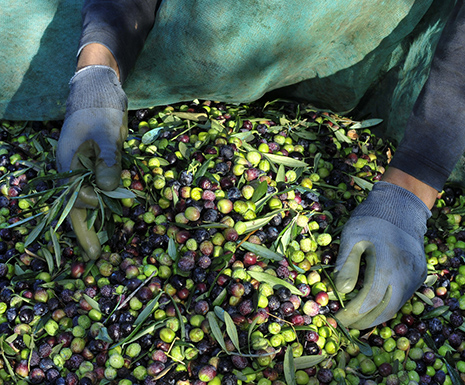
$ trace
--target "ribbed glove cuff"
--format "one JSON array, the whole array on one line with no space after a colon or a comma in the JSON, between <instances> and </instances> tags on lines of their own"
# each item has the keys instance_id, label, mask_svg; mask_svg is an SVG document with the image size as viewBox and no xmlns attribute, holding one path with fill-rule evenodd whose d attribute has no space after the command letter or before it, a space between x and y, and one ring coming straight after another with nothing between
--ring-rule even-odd
<instances>
[{"instance_id":1,"label":"ribbed glove cuff","mask_svg":"<svg viewBox=\"0 0 465 385\"><path fill-rule=\"evenodd\" d=\"M113 108L124 112L127 108L128 103L126 95L123 90L117 76L116 72L110 67L101 65L94 65L85 67L77 72L70 80L70 93L67 100L66 117L78 110L90 108Z\"/></svg>"},{"instance_id":2,"label":"ribbed glove cuff","mask_svg":"<svg viewBox=\"0 0 465 385\"><path fill-rule=\"evenodd\" d=\"M351 217L362 216L369 216L379 218L390 222L415 238L425 235L426 229L426 222L431 215L430 211L424 203L416 195L401 187L387 182L380 181L375 183L373 188L364 202L355 209Z\"/></svg>"}]
</instances>

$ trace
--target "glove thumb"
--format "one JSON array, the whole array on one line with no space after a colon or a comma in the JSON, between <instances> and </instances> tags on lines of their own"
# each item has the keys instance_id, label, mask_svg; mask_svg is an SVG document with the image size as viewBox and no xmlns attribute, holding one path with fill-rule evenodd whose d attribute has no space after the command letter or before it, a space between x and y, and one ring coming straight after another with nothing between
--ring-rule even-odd
<instances>
[{"instance_id":1,"label":"glove thumb","mask_svg":"<svg viewBox=\"0 0 465 385\"><path fill-rule=\"evenodd\" d=\"M335 278L334 282L337 290L342 293L349 293L354 289L358 279L361 259L362 255L366 252L375 254L375 247L370 241L358 241L349 251L347 245L344 241L341 245L340 253L336 263L335 272Z\"/></svg>"}]
</instances>

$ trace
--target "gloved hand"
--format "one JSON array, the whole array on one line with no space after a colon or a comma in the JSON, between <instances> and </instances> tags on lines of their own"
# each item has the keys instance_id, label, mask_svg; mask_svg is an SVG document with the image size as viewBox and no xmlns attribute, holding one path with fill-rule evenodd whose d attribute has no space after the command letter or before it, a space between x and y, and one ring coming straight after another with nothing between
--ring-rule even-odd
<instances>
[{"instance_id":1,"label":"gloved hand","mask_svg":"<svg viewBox=\"0 0 465 385\"><path fill-rule=\"evenodd\" d=\"M397 312L421 285L425 280L427 272L423 241L426 230L426 221L432 215L427 207L416 195L405 189L393 184L381 181L376 183L365 201L357 207L343 229L339 251L335 269L335 286L340 293L348 293L353 290L358 280L361 258L364 254L366 265L363 287L344 309L339 310L336 316L345 327L364 329L377 325L394 317Z\"/></svg>"},{"instance_id":2,"label":"gloved hand","mask_svg":"<svg viewBox=\"0 0 465 385\"><path fill-rule=\"evenodd\" d=\"M67 101L66 114L57 149L57 164L59 172L63 172L85 168L79 159L79 154L90 159L93 163L97 186L103 190L109 191L114 189L118 186L121 175L121 157L122 145L128 134L127 121L127 110L128 102L115 71L110 67L98 65L92 65L84 68L77 72L70 82L70 91ZM97 259L101 252L101 246L94 228L87 229L86 216L86 208L97 208L97 201L96 196L91 186L85 186L81 190L77 201L70 214L71 222L79 243L90 259Z\"/></svg>"}]
</instances>

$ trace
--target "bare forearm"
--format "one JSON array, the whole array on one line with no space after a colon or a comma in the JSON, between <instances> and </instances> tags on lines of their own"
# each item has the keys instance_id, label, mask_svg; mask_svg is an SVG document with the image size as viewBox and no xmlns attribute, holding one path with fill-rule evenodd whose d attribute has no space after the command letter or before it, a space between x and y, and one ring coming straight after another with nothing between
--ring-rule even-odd
<instances>
[{"instance_id":1,"label":"bare forearm","mask_svg":"<svg viewBox=\"0 0 465 385\"><path fill-rule=\"evenodd\" d=\"M104 46L95 42L84 47L81 52L79 56L76 71L88 66L93 65L104 65L113 68L116 72L120 80L119 68L116 60L110 50Z\"/></svg>"},{"instance_id":2,"label":"bare forearm","mask_svg":"<svg viewBox=\"0 0 465 385\"><path fill-rule=\"evenodd\" d=\"M85 48L96 43L107 48L111 53L118 66L120 80L124 82L135 63L138 56L153 25L159 0L86 0L82 8L82 32L79 47L81 58ZM100 59L102 52L100 48L96 53Z\"/></svg>"},{"instance_id":3,"label":"bare forearm","mask_svg":"<svg viewBox=\"0 0 465 385\"><path fill-rule=\"evenodd\" d=\"M396 168L390 167L383 176L382 180L402 187L411 192L421 199L430 210L433 207L438 193L438 191L425 183L406 173Z\"/></svg>"}]
</instances>

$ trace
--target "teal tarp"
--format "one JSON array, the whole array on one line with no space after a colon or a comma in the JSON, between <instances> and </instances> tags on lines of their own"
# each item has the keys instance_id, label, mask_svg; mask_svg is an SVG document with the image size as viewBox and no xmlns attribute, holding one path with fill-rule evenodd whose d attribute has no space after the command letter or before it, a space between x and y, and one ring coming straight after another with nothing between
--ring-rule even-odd
<instances>
[{"instance_id":1,"label":"teal tarp","mask_svg":"<svg viewBox=\"0 0 465 385\"><path fill-rule=\"evenodd\" d=\"M133 71L124 86L130 101L130 108L135 109L195 99L209 99L227 102L248 102L258 98L268 91L275 90L273 96L299 98L336 112L351 111L362 117L384 118L383 133L393 139L399 139L412 106L426 78L434 49L446 20L454 4L454 0L359 0L355 1L339 0L290 1L284 0L168 0L162 2L154 26ZM0 119L19 120L54 120L63 118L68 90L68 82L74 71L80 28L82 0L2 0L0 10Z\"/></svg>"},{"instance_id":2,"label":"teal tarp","mask_svg":"<svg viewBox=\"0 0 465 385\"><path fill-rule=\"evenodd\" d=\"M169 0L162 3L155 24L134 71L124 85L133 109L199 98L236 102L247 102L258 98L267 91L298 83L286 92L337 111L353 109L366 94L365 104L379 116L386 118L386 103L380 103L377 97L392 98L391 109L410 108L411 100L416 97L428 67L432 50L454 1L412 0L359 1L325 0L303 1L266 0L202 1ZM0 12L0 63L0 117L13 120L62 119L68 89L67 82L73 74L77 44L79 38L81 1L63 0L28 0L20 2L4 0Z\"/></svg>"}]
</instances>

